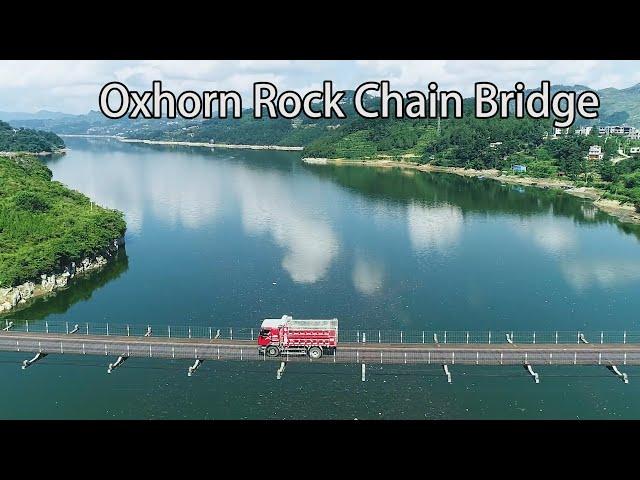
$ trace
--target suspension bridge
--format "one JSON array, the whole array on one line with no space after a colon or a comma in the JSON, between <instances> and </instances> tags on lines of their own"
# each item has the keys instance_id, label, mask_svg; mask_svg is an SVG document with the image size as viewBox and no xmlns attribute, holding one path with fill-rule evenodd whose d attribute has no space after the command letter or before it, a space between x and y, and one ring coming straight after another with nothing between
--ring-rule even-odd
<instances>
[{"instance_id":1,"label":"suspension bridge","mask_svg":"<svg viewBox=\"0 0 640 480\"><path fill-rule=\"evenodd\" d=\"M285 355L270 357L258 351L254 329L221 329L210 327L160 327L122 325L70 324L66 322L13 322L6 319L4 328L0 332L0 351L26 353L21 368L26 369L49 355L87 355L109 357L104 366L110 374L131 358L183 359L189 361L187 373L191 377L204 361L269 361L277 363L276 378L281 379L288 362L356 364L361 365L361 379L366 381L366 364L427 364L440 365L448 383L452 382L452 367L456 365L521 365L537 384L540 380L535 365L588 365L606 367L626 384L629 380L627 373L620 370L625 366L640 365L640 332L440 332L414 331L387 332L373 330L341 331L337 350L316 360L303 355Z\"/></svg>"}]
</instances>

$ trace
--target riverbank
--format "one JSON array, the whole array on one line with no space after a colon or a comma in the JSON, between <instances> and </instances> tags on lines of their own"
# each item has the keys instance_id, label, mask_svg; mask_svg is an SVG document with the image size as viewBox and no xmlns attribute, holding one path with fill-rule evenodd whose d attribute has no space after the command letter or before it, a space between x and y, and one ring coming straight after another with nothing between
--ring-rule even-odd
<instances>
[{"instance_id":1,"label":"riverbank","mask_svg":"<svg viewBox=\"0 0 640 480\"><path fill-rule=\"evenodd\" d=\"M69 278L102 267L123 242L126 226L123 213L96 205L86 196L52 179L52 173L47 166L32 155L10 157L0 155L0 312L6 312L34 297L43 295L67 286Z\"/></svg>"},{"instance_id":2,"label":"riverbank","mask_svg":"<svg viewBox=\"0 0 640 480\"><path fill-rule=\"evenodd\" d=\"M12 158L17 157L28 155L33 156L37 156L41 157L55 155L59 155L66 154L69 149L67 148L61 148L63 149L58 149L51 151L32 152L24 151L14 151L0 152L0 156Z\"/></svg>"},{"instance_id":3,"label":"riverbank","mask_svg":"<svg viewBox=\"0 0 640 480\"><path fill-rule=\"evenodd\" d=\"M112 240L107 248L98 254L89 256L78 262L72 262L61 270L47 274L42 274L39 281L28 281L16 286L5 288L0 288L0 315L26 307L30 301L47 296L57 291L67 288L71 279L99 270L115 257L124 242L124 237Z\"/></svg>"},{"instance_id":4,"label":"riverbank","mask_svg":"<svg viewBox=\"0 0 640 480\"><path fill-rule=\"evenodd\" d=\"M290 146L266 145L231 144L226 144L202 142L190 142L170 141L156 140L134 139L125 138L120 136L80 134L61 134L60 137L95 138L104 138L115 139L124 143L139 143L153 145L176 146L186 146L212 148L237 149L262 150L291 151L302 151L304 147Z\"/></svg>"},{"instance_id":5,"label":"riverbank","mask_svg":"<svg viewBox=\"0 0 640 480\"><path fill-rule=\"evenodd\" d=\"M601 210L617 218L623 222L640 224L640 213L636 212L635 207L618 201L604 198L604 191L591 187L576 187L575 183L567 179L551 178L540 178L506 174L498 169L477 170L473 169L465 169L461 167L449 167L426 164L420 164L406 160L399 161L388 159L352 160L346 159L309 158L302 158L303 162L312 165L345 165L382 168L397 168L415 170L426 172L436 172L453 174L468 177L479 177L499 181L503 183L515 184L540 188L561 190L570 195L590 200Z\"/></svg>"}]
</instances>

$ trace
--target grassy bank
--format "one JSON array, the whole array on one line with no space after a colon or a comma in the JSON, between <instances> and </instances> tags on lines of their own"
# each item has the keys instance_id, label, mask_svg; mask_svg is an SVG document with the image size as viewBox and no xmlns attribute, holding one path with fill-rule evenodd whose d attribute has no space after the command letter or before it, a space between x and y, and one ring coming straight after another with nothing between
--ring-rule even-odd
<instances>
[{"instance_id":1,"label":"grassy bank","mask_svg":"<svg viewBox=\"0 0 640 480\"><path fill-rule=\"evenodd\" d=\"M59 270L73 261L77 261L103 250L115 239L123 236L126 226L122 213L92 205L90 199L81 193L71 190L60 183L51 180L51 171L36 158L29 156L20 156L12 158L0 157L0 286L5 287L13 286L29 280L37 280L41 274L49 274Z\"/></svg>"}]
</instances>

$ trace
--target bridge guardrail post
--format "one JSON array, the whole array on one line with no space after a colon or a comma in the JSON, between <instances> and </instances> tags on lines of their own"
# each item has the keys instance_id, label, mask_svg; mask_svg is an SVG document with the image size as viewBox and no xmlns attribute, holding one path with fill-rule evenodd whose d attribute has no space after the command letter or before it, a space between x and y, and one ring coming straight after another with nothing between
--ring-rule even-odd
<instances>
[{"instance_id":1,"label":"bridge guardrail post","mask_svg":"<svg viewBox=\"0 0 640 480\"><path fill-rule=\"evenodd\" d=\"M627 333L625 329L623 336L623 344L626 344Z\"/></svg>"},{"instance_id":2,"label":"bridge guardrail post","mask_svg":"<svg viewBox=\"0 0 640 480\"><path fill-rule=\"evenodd\" d=\"M29 324L27 319L26 321L26 331L28 334L29 330Z\"/></svg>"},{"instance_id":3,"label":"bridge guardrail post","mask_svg":"<svg viewBox=\"0 0 640 480\"><path fill-rule=\"evenodd\" d=\"M555 334L555 343L558 344L558 331L556 331Z\"/></svg>"}]
</instances>

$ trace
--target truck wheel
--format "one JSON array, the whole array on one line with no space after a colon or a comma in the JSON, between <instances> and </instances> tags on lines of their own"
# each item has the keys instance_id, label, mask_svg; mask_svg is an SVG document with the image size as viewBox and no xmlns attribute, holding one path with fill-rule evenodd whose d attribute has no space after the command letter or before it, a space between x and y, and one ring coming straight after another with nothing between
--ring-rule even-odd
<instances>
[{"instance_id":1,"label":"truck wheel","mask_svg":"<svg viewBox=\"0 0 640 480\"><path fill-rule=\"evenodd\" d=\"M322 349L319 347L315 346L309 348L308 353L309 357L313 359L319 359L322 355Z\"/></svg>"},{"instance_id":2,"label":"truck wheel","mask_svg":"<svg viewBox=\"0 0 640 480\"><path fill-rule=\"evenodd\" d=\"M274 357L279 355L279 351L278 347L274 346L268 346L265 352L267 356Z\"/></svg>"}]
</instances>

